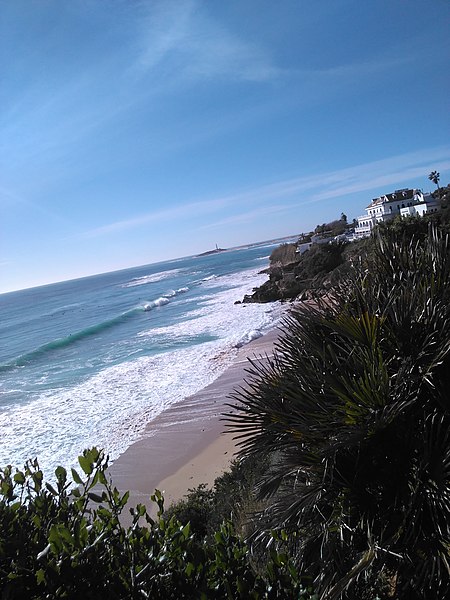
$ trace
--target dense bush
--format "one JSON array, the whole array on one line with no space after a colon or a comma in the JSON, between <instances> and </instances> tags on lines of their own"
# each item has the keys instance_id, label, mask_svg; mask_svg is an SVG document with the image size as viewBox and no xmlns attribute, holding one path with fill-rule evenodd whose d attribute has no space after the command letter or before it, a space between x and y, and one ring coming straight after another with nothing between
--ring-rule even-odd
<instances>
[{"instance_id":1,"label":"dense bush","mask_svg":"<svg viewBox=\"0 0 450 600\"><path fill-rule=\"evenodd\" d=\"M450 590L450 401L450 246L448 237L436 228L410 236L409 223L404 223L401 233L388 227L381 236L370 241L362 269L356 261L353 275L342 282L321 305L291 312L273 360L253 365L250 387L235 395L234 413L229 415L230 427L244 437L241 454L255 458L273 456L270 466L259 487L260 497L267 502L259 517L259 536L262 540L271 529L286 530L292 543L292 554L325 598L372 598L443 599Z\"/></svg>"},{"instance_id":2,"label":"dense bush","mask_svg":"<svg viewBox=\"0 0 450 600\"><path fill-rule=\"evenodd\" d=\"M287 555L272 550L263 572L257 572L252 563L250 550L242 539L236 535L230 523L222 523L208 540L192 533L190 524L182 524L175 518L163 518L163 498L157 490L152 498L158 505L159 511L156 521L151 518L142 504L131 510L134 522L128 529L121 525L120 514L126 508L128 494L121 495L106 479L105 472L107 461L102 452L94 449L85 452L78 460L84 473L83 478L73 469L74 488L63 467L55 470L56 484L45 483L36 460L28 462L22 472L8 466L0 471L0 590L2 599L43 599L64 598L84 600L150 598L165 600L187 598L210 599L311 598L310 594L304 590L296 571Z\"/></svg>"},{"instance_id":3,"label":"dense bush","mask_svg":"<svg viewBox=\"0 0 450 600\"><path fill-rule=\"evenodd\" d=\"M302 255L294 271L297 278L308 283L314 278L318 276L324 276L332 271L337 267L343 263L343 254L346 244L338 243L330 243L328 244L318 244L312 245L310 249Z\"/></svg>"},{"instance_id":4,"label":"dense bush","mask_svg":"<svg viewBox=\"0 0 450 600\"><path fill-rule=\"evenodd\" d=\"M301 255L295 253L295 245L284 244L272 252L269 270L269 280L254 290L253 294L244 297L244 302L271 302L277 300L287 300L292 299L307 291L310 295L321 294L330 289L331 285L341 279L341 265L345 268L346 258L345 251L348 244L336 242L326 244L315 244L307 251Z\"/></svg>"},{"instance_id":5,"label":"dense bush","mask_svg":"<svg viewBox=\"0 0 450 600\"><path fill-rule=\"evenodd\" d=\"M251 515L257 509L258 505L254 492L255 487L262 477L268 466L268 460L263 459L256 461L250 457L244 460L233 461L229 469L217 478L212 489L208 489L204 484L200 484L197 488L188 490L184 498L170 506L163 515L166 519L174 516L182 523L190 523L192 531L201 535L211 537L223 521L231 521L241 534L248 534L252 527Z\"/></svg>"},{"instance_id":6,"label":"dense bush","mask_svg":"<svg viewBox=\"0 0 450 600\"><path fill-rule=\"evenodd\" d=\"M315 229L314 233L319 234L325 234L330 236L330 238L344 233L347 227L347 218L343 214L340 220L335 220L331 222L327 223L323 223L322 225L318 225Z\"/></svg>"}]
</instances>

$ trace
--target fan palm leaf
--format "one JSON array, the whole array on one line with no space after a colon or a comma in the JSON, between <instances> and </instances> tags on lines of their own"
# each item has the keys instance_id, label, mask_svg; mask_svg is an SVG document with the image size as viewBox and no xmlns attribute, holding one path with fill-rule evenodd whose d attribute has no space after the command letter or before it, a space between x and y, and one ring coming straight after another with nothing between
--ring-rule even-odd
<instances>
[{"instance_id":1,"label":"fan palm leaf","mask_svg":"<svg viewBox=\"0 0 450 600\"><path fill-rule=\"evenodd\" d=\"M350 595L361 577L373 577L375 573L388 573L395 591L419 598L427 589L438 595L449 589L450 505L450 408L448 391L450 384L450 250L448 238L431 228L426 239L396 240L388 233L378 239L369 270L359 270L325 302L293 311L284 322L274 358L264 362L250 362L248 384L233 395L232 411L226 417L228 426L239 439L241 456L271 456L271 466L258 487L261 498L270 498L260 516L260 538L271 528L287 529L294 538L298 562L325 596Z\"/></svg>"}]
</instances>

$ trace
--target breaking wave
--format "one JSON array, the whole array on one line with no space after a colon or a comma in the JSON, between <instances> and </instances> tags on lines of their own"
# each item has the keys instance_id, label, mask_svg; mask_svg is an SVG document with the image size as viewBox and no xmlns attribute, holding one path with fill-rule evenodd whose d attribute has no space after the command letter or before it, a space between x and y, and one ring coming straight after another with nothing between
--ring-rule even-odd
<instances>
[{"instance_id":1,"label":"breaking wave","mask_svg":"<svg viewBox=\"0 0 450 600\"><path fill-rule=\"evenodd\" d=\"M0 372L9 371L17 367L24 366L50 352L56 351L112 328L118 326L139 315L139 313L151 311L155 308L164 306L169 303L171 298L189 291L189 287L184 287L176 290L171 290L162 296L126 311L121 314L114 317L87 327L63 337L48 342L17 357L8 363L0 366Z\"/></svg>"},{"instance_id":2,"label":"breaking wave","mask_svg":"<svg viewBox=\"0 0 450 600\"><path fill-rule=\"evenodd\" d=\"M240 348L245 345L256 339L260 338L263 334L260 330L256 329L253 329L242 336L240 340L236 343L235 347Z\"/></svg>"},{"instance_id":3,"label":"breaking wave","mask_svg":"<svg viewBox=\"0 0 450 600\"><path fill-rule=\"evenodd\" d=\"M10 370L16 367L24 366L50 352L59 350L82 340L88 337L95 335L125 322L143 310L140 306L132 309L112 318L95 324L63 337L53 340L19 356L7 364L0 366L0 371L5 371Z\"/></svg>"},{"instance_id":4,"label":"breaking wave","mask_svg":"<svg viewBox=\"0 0 450 600\"><path fill-rule=\"evenodd\" d=\"M139 286L148 284L158 282L162 280L170 278L182 271L184 269L173 269L167 271L159 272L152 274L133 279L126 283L121 285L122 288L126 288Z\"/></svg>"}]
</instances>

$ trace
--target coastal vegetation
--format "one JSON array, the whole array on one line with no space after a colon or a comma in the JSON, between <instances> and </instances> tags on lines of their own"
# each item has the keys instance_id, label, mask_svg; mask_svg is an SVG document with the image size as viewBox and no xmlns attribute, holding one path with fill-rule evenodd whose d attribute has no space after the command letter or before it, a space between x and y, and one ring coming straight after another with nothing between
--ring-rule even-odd
<instances>
[{"instance_id":1,"label":"coastal vegetation","mask_svg":"<svg viewBox=\"0 0 450 600\"><path fill-rule=\"evenodd\" d=\"M353 258L362 254L367 243L364 239L351 245L340 241L324 244L314 244L303 254L298 254L296 244L285 244L271 253L268 271L269 280L255 289L251 295L245 295L243 302L272 302L276 300L291 300L302 294L303 298L315 298L317 294L321 295L331 288L335 283L348 269Z\"/></svg>"},{"instance_id":2,"label":"coastal vegetation","mask_svg":"<svg viewBox=\"0 0 450 600\"><path fill-rule=\"evenodd\" d=\"M241 438L241 457L273 456L272 462L258 485L257 497L267 502L256 518L261 523L255 539L264 540L268 530L287 530L292 552L304 575L309 575L319 592L329 598L363 598L368 589L393 598L444 598L449 589L450 473L450 414L448 400L450 357L450 248L448 236L431 227L426 235L400 236L388 227L375 241L365 269L357 269L317 305L291 311L273 361L252 365L250 386L238 394L228 419L232 431Z\"/></svg>"},{"instance_id":3,"label":"coastal vegetation","mask_svg":"<svg viewBox=\"0 0 450 600\"><path fill-rule=\"evenodd\" d=\"M82 475L72 469L71 478L62 466L55 470L56 484L46 483L37 461L29 461L22 471L8 467L0 470L0 590L2 599L49 599L60 598L96 600L107 598L113 600L152 598L164 600L240 598L244 599L285 598L313 599L308 590L303 586L291 559L284 553L273 549L262 570L255 568L249 546L229 521L222 521L208 538L193 532L190 523L182 523L175 517L164 517L164 500L157 489L151 499L158 505L157 518L151 518L143 504L131 509L132 525L126 528L121 524L120 515L127 507L128 493L121 494L106 477L107 459L101 451L94 448L84 452L79 458Z\"/></svg>"},{"instance_id":4,"label":"coastal vegetation","mask_svg":"<svg viewBox=\"0 0 450 600\"><path fill-rule=\"evenodd\" d=\"M448 219L443 217L394 220L371 238L356 244L323 245L299 258L288 248L277 252L278 262L296 257L298 280L314 302L292 305L272 360L249 363L247 386L234 394L224 422L240 443L239 459L217 480L212 491L203 486L189 491L185 499L166 510L158 490L152 497L159 511L152 519L144 505L131 509L133 525L124 528L119 517L127 508L128 494L120 494L105 475L107 459L100 450L89 449L78 459L82 473L56 468L54 484L46 482L37 462L30 460L22 471L9 466L0 471L0 585L3 598L287 598L333 600L444 599L450 590L450 408L447 396L450 385L450 248Z\"/></svg>"},{"instance_id":5,"label":"coastal vegetation","mask_svg":"<svg viewBox=\"0 0 450 600\"><path fill-rule=\"evenodd\" d=\"M284 538L284 546L305 581L311 582L322 599L445 599L450 590L450 408L448 400L450 357L450 248L447 221L407 219L394 221L366 243L365 249L327 295L313 303L294 307L284 325L274 358L267 363L254 362L250 368L247 388L236 394L227 419L229 429L240 439L240 461L231 469L241 487L241 500L226 513L252 544L252 552L264 562L264 549L275 543L274 531ZM248 485L238 472L246 462L254 467L256 484ZM219 479L210 497L210 510L220 505L221 483ZM193 489L183 502L185 516L192 507L197 493Z\"/></svg>"},{"instance_id":6,"label":"coastal vegetation","mask_svg":"<svg viewBox=\"0 0 450 600\"><path fill-rule=\"evenodd\" d=\"M269 266L266 271L268 275L268 281L253 290L253 293L245 296L242 302L267 302L292 300L296 298L313 299L322 297L330 292L339 282L344 281L353 270L356 263L362 264L370 262L376 244L375 237L365 238L350 242L343 234L347 231L353 232L354 223L348 225L346 215L342 214L341 219L318 225L314 232L302 236L297 243L284 244L275 249L270 256ZM440 200L441 211L423 216L396 217L388 222L378 224L376 229L381 236L385 232L394 232L398 235L406 237L426 235L431 224L444 233L450 233L450 186L439 187L433 195ZM306 251L299 251L303 245L311 242L312 236L319 234L323 243L312 243ZM433 180L438 185L439 173L432 172Z\"/></svg>"}]
</instances>

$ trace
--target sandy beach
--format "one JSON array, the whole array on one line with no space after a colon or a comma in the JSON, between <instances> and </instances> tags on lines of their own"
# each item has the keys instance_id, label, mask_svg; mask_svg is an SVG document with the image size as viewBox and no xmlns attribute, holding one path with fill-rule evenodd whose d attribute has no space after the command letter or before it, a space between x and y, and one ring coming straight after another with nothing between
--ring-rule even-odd
<instances>
[{"instance_id":1,"label":"sandy beach","mask_svg":"<svg viewBox=\"0 0 450 600\"><path fill-rule=\"evenodd\" d=\"M236 446L231 434L224 432L225 426L220 416L229 409L225 405L230 401L229 395L244 383L249 365L248 358L257 358L261 360L273 354L273 345L279 334L279 330L275 329L263 336L240 348L231 366L210 385L168 409L149 424L144 438L133 444L111 465L110 472L114 485L121 491L130 491L129 505L133 506L139 503L145 504L150 508L150 497L156 488L164 492L166 507L175 500L182 498L189 488L194 488L203 482L210 487L217 476L227 469L235 454ZM154 514L154 507L149 511Z\"/></svg>"}]
</instances>

